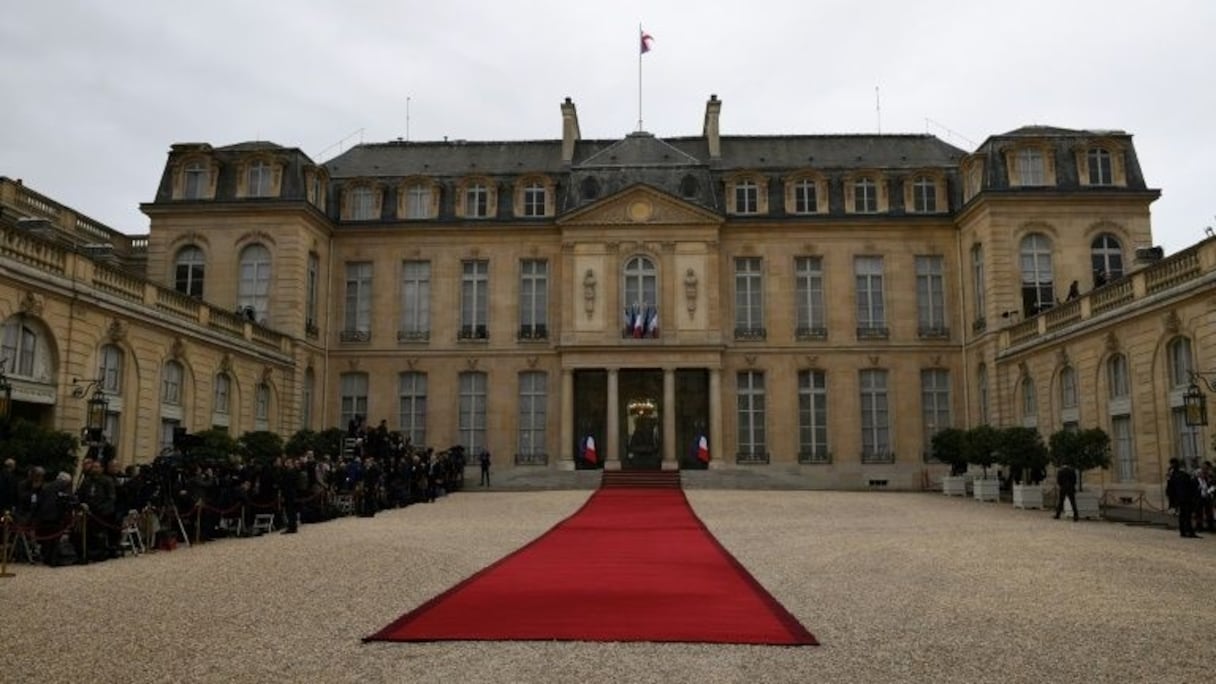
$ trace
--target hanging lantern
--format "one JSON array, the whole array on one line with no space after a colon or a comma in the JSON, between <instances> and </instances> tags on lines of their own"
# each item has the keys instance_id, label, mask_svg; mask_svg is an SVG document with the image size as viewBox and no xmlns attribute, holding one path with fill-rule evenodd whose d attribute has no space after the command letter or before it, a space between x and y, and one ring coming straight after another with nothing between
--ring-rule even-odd
<instances>
[{"instance_id":1,"label":"hanging lantern","mask_svg":"<svg viewBox=\"0 0 1216 684\"><path fill-rule=\"evenodd\" d=\"M1185 424L1190 427L1201 426L1206 426L1208 423L1206 408L1206 398L1200 387L1193 382L1188 388L1183 398L1185 411L1184 416Z\"/></svg>"}]
</instances>

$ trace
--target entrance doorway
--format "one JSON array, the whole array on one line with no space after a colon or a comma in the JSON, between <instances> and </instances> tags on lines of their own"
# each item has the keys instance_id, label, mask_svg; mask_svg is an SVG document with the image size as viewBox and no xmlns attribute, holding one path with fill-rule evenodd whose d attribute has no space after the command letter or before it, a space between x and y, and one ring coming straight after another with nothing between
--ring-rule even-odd
<instances>
[{"instance_id":1,"label":"entrance doorway","mask_svg":"<svg viewBox=\"0 0 1216 684\"><path fill-rule=\"evenodd\" d=\"M620 458L622 469L657 470L662 468L663 436L663 371L656 369L622 369L619 373L619 414L621 418L619 429L621 451Z\"/></svg>"}]
</instances>

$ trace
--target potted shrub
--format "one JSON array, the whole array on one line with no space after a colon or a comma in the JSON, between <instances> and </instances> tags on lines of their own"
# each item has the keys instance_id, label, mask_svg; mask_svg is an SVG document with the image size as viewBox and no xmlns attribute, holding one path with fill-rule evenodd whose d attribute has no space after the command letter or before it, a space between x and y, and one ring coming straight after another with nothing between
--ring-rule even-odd
<instances>
[{"instance_id":1,"label":"potted shrub","mask_svg":"<svg viewBox=\"0 0 1216 684\"><path fill-rule=\"evenodd\" d=\"M950 466L950 474L942 478L942 492L948 496L966 496L966 474L968 462L964 450L965 431L957 428L946 428L933 435L931 442L931 454L934 459Z\"/></svg>"},{"instance_id":2,"label":"potted shrub","mask_svg":"<svg viewBox=\"0 0 1216 684\"><path fill-rule=\"evenodd\" d=\"M1040 434L1036 429L1020 426L1006 427L1001 431L1000 448L1004 463L1010 467L1010 478L1013 482L1012 490L1014 507L1026 509L1033 508L1039 509L1043 508L1042 480L1045 469L1050 460L1050 454Z\"/></svg>"},{"instance_id":3,"label":"potted shrub","mask_svg":"<svg viewBox=\"0 0 1216 684\"><path fill-rule=\"evenodd\" d=\"M996 456L999 445L999 431L989 425L982 425L970 429L966 432L963 442L964 453L968 462L981 468L982 472L982 479L973 480L974 497L980 501L999 501L1000 482L998 478L989 478L989 470L996 461Z\"/></svg>"},{"instance_id":4,"label":"potted shrub","mask_svg":"<svg viewBox=\"0 0 1216 684\"><path fill-rule=\"evenodd\" d=\"M1099 493L1092 490L1086 492L1083 487L1083 472L1096 468L1107 469L1110 465L1111 460L1109 435L1099 427L1083 430L1062 429L1053 434L1049 440L1052 462L1058 467L1065 465L1071 466L1077 472L1077 517L1088 518L1100 518Z\"/></svg>"}]
</instances>

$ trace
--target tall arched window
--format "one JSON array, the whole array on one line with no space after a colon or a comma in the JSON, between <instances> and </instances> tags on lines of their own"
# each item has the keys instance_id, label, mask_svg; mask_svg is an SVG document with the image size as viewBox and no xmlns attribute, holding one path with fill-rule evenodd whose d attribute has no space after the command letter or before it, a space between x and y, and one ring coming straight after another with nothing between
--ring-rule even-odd
<instances>
[{"instance_id":1,"label":"tall arched window","mask_svg":"<svg viewBox=\"0 0 1216 684\"><path fill-rule=\"evenodd\" d=\"M230 415L231 410L231 379L226 373L220 373L215 378L213 402L213 413L224 416Z\"/></svg>"},{"instance_id":2,"label":"tall arched window","mask_svg":"<svg viewBox=\"0 0 1216 684\"><path fill-rule=\"evenodd\" d=\"M177 254L175 262L175 289L179 292L195 297L201 298L203 294L205 263L205 258L201 249L196 246L191 245L182 248Z\"/></svg>"},{"instance_id":3,"label":"tall arched window","mask_svg":"<svg viewBox=\"0 0 1216 684\"><path fill-rule=\"evenodd\" d=\"M1032 233L1022 239L1020 249L1022 291L1024 316L1032 316L1053 306L1054 302L1052 255L1050 240L1044 235L1039 233Z\"/></svg>"},{"instance_id":4,"label":"tall arched window","mask_svg":"<svg viewBox=\"0 0 1216 684\"><path fill-rule=\"evenodd\" d=\"M1174 389L1184 389L1189 386L1193 369L1193 359L1190 340L1185 337L1176 337L1169 342L1167 346L1168 371L1169 375L1170 387Z\"/></svg>"},{"instance_id":5,"label":"tall arched window","mask_svg":"<svg viewBox=\"0 0 1216 684\"><path fill-rule=\"evenodd\" d=\"M1 370L14 376L29 377L34 376L37 343L38 337L33 327L29 325L18 316L11 319L4 324L0 341L0 361L8 361Z\"/></svg>"},{"instance_id":6,"label":"tall arched window","mask_svg":"<svg viewBox=\"0 0 1216 684\"><path fill-rule=\"evenodd\" d=\"M989 421L989 412L988 379L986 365L981 363L978 368L977 375L977 388L979 416L979 422L986 425Z\"/></svg>"},{"instance_id":7,"label":"tall arched window","mask_svg":"<svg viewBox=\"0 0 1216 684\"><path fill-rule=\"evenodd\" d=\"M265 383L258 383L255 388L255 405L254 426L255 430L262 431L269 430L270 426L269 424L271 393L269 385Z\"/></svg>"},{"instance_id":8,"label":"tall arched window","mask_svg":"<svg viewBox=\"0 0 1216 684\"><path fill-rule=\"evenodd\" d=\"M311 429L312 423L312 406L315 389L315 374L312 368L306 368L304 375L301 400L300 421L302 429Z\"/></svg>"},{"instance_id":9,"label":"tall arched window","mask_svg":"<svg viewBox=\"0 0 1216 684\"><path fill-rule=\"evenodd\" d=\"M271 274L271 256L269 250L262 244L252 244L243 249L240 256L239 284L237 308L249 308L258 322L264 322L268 315L268 310Z\"/></svg>"},{"instance_id":10,"label":"tall arched window","mask_svg":"<svg viewBox=\"0 0 1216 684\"><path fill-rule=\"evenodd\" d=\"M1060 371L1060 416L1062 427L1066 429L1079 429L1079 409L1077 375L1074 367L1068 366Z\"/></svg>"},{"instance_id":11,"label":"tall arched window","mask_svg":"<svg viewBox=\"0 0 1216 684\"><path fill-rule=\"evenodd\" d=\"M100 351L99 376L102 382L102 390L111 394L120 394L122 390L123 362L124 352L117 346L110 343L101 347Z\"/></svg>"},{"instance_id":12,"label":"tall arched window","mask_svg":"<svg viewBox=\"0 0 1216 684\"><path fill-rule=\"evenodd\" d=\"M1108 404L1108 411L1113 459L1118 480L1122 482L1133 482L1136 478L1136 467L1131 412L1131 398L1129 373L1127 357L1122 354L1115 354L1107 360Z\"/></svg>"},{"instance_id":13,"label":"tall arched window","mask_svg":"<svg viewBox=\"0 0 1216 684\"><path fill-rule=\"evenodd\" d=\"M1123 265L1123 256L1121 246L1117 238L1109 233L1104 233L1097 236L1091 244L1091 260L1095 286L1100 286L1110 280L1121 278L1124 272Z\"/></svg>"},{"instance_id":14,"label":"tall arched window","mask_svg":"<svg viewBox=\"0 0 1216 684\"><path fill-rule=\"evenodd\" d=\"M1128 372L1127 357L1122 354L1114 354L1107 362L1109 399L1122 399L1130 396L1130 381Z\"/></svg>"},{"instance_id":15,"label":"tall arched window","mask_svg":"<svg viewBox=\"0 0 1216 684\"><path fill-rule=\"evenodd\" d=\"M1168 399L1171 409L1173 456L1180 459L1188 469L1195 469L1205 449L1200 426L1188 425L1186 419L1187 411L1182 394L1189 385L1194 364L1191 341L1187 338L1179 336L1171 340L1167 345L1167 354L1169 393Z\"/></svg>"},{"instance_id":16,"label":"tall arched window","mask_svg":"<svg viewBox=\"0 0 1216 684\"><path fill-rule=\"evenodd\" d=\"M183 366L178 362L173 360L166 362L163 371L161 401L165 404L180 406L182 401Z\"/></svg>"},{"instance_id":17,"label":"tall arched window","mask_svg":"<svg viewBox=\"0 0 1216 684\"><path fill-rule=\"evenodd\" d=\"M1037 426L1037 399L1033 380L1029 377L1024 377L1021 384L1022 400L1022 417L1023 425L1029 427Z\"/></svg>"}]
</instances>

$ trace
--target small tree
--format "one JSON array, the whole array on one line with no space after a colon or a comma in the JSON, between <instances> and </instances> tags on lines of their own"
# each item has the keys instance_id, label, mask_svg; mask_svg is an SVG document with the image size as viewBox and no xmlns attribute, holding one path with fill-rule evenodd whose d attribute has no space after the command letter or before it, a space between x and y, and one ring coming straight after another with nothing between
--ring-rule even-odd
<instances>
[{"instance_id":1,"label":"small tree","mask_svg":"<svg viewBox=\"0 0 1216 684\"><path fill-rule=\"evenodd\" d=\"M188 462L199 464L213 464L230 462L233 455L239 453L237 441L224 430L213 428L192 434L191 444L185 454Z\"/></svg>"},{"instance_id":2,"label":"small tree","mask_svg":"<svg viewBox=\"0 0 1216 684\"><path fill-rule=\"evenodd\" d=\"M931 455L935 459L950 466L952 476L963 475L966 471L968 462L964 450L964 444L965 434L963 430L956 428L946 428L934 434L931 440Z\"/></svg>"},{"instance_id":3,"label":"small tree","mask_svg":"<svg viewBox=\"0 0 1216 684\"><path fill-rule=\"evenodd\" d=\"M253 431L244 433L237 442L239 451L249 462L263 465L273 461L283 454L283 439L276 433L265 431Z\"/></svg>"},{"instance_id":4,"label":"small tree","mask_svg":"<svg viewBox=\"0 0 1216 684\"><path fill-rule=\"evenodd\" d=\"M300 456L310 449L316 451L315 447L318 437L318 433L308 429L301 429L294 433L287 441L284 446L284 450L286 454L293 457Z\"/></svg>"},{"instance_id":5,"label":"small tree","mask_svg":"<svg viewBox=\"0 0 1216 684\"><path fill-rule=\"evenodd\" d=\"M0 449L0 458L13 458L20 468L42 466L51 479L58 472L75 473L79 442L76 436L67 432L49 429L35 423L20 419L15 419L4 425L3 445Z\"/></svg>"},{"instance_id":6,"label":"small tree","mask_svg":"<svg viewBox=\"0 0 1216 684\"><path fill-rule=\"evenodd\" d=\"M1011 477L1020 484L1039 484L1050 458L1049 452L1038 430L1021 426L1012 426L1000 430L998 450L1002 457L1002 462L1011 468Z\"/></svg>"},{"instance_id":7,"label":"small tree","mask_svg":"<svg viewBox=\"0 0 1216 684\"><path fill-rule=\"evenodd\" d=\"M1069 465L1077 471L1078 490L1083 490L1082 481L1082 472L1095 468L1107 469L1111 462L1109 435L1099 427L1084 430L1076 430L1062 429L1052 434L1049 441L1052 461L1056 466Z\"/></svg>"},{"instance_id":8,"label":"small tree","mask_svg":"<svg viewBox=\"0 0 1216 684\"><path fill-rule=\"evenodd\" d=\"M996 454L999 444L999 431L991 426L986 424L969 429L965 434L963 442L967 462L981 467L984 479L988 479L988 469L996 462Z\"/></svg>"},{"instance_id":9,"label":"small tree","mask_svg":"<svg viewBox=\"0 0 1216 684\"><path fill-rule=\"evenodd\" d=\"M318 433L313 449L317 456L327 455L332 459L336 459L340 457L342 453L343 441L346 436L346 431L339 428L329 428Z\"/></svg>"}]
</instances>

